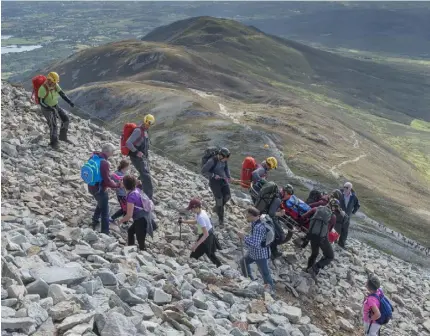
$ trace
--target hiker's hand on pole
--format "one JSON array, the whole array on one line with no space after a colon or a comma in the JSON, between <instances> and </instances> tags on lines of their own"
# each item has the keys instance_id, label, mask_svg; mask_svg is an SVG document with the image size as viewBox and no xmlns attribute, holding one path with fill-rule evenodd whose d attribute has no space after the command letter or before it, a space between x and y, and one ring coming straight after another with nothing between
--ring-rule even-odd
<instances>
[{"instance_id":1,"label":"hiker's hand on pole","mask_svg":"<svg viewBox=\"0 0 430 336\"><path fill-rule=\"evenodd\" d=\"M143 153L140 151L138 151L137 154L138 157L141 158L143 157Z\"/></svg>"},{"instance_id":2,"label":"hiker's hand on pole","mask_svg":"<svg viewBox=\"0 0 430 336\"><path fill-rule=\"evenodd\" d=\"M237 231L238 236L241 240L244 239L245 235L243 232Z\"/></svg>"}]
</instances>

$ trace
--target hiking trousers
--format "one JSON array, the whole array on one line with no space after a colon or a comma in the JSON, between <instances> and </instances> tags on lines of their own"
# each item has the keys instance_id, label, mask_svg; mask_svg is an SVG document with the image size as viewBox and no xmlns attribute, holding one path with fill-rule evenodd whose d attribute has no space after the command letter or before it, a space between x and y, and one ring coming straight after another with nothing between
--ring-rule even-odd
<instances>
[{"instance_id":1,"label":"hiking trousers","mask_svg":"<svg viewBox=\"0 0 430 336\"><path fill-rule=\"evenodd\" d=\"M372 324L365 322L364 323L364 335L367 336L378 336L380 335L380 331L381 325L378 324L374 322L372 322Z\"/></svg>"},{"instance_id":2,"label":"hiking trousers","mask_svg":"<svg viewBox=\"0 0 430 336\"><path fill-rule=\"evenodd\" d=\"M141 183L142 181L142 186L143 190L148 197L152 200L153 200L153 186L152 181L149 170L149 161L147 158L143 158L145 157L140 158L136 156L130 156L130 160L133 165L139 173L140 179Z\"/></svg>"},{"instance_id":3,"label":"hiking trousers","mask_svg":"<svg viewBox=\"0 0 430 336\"><path fill-rule=\"evenodd\" d=\"M144 217L134 221L132 225L129 227L128 232L128 246L132 246L135 245L135 235L136 235L140 251L141 250L145 250L146 248L145 241L146 243L147 227L147 222L145 218Z\"/></svg>"},{"instance_id":4,"label":"hiking trousers","mask_svg":"<svg viewBox=\"0 0 430 336\"><path fill-rule=\"evenodd\" d=\"M308 269L314 265L319 253L319 249L321 249L323 253L323 257L316 263L317 269L322 269L333 261L334 257L334 254L332 246L326 237L322 239L319 237L314 238L310 237L311 250L311 254L308 260Z\"/></svg>"},{"instance_id":5,"label":"hiking trousers","mask_svg":"<svg viewBox=\"0 0 430 336\"><path fill-rule=\"evenodd\" d=\"M206 254L209 259L218 267L219 267L223 264L221 262L218 258L215 253L217 249L216 246L215 238L214 234L211 230L208 236L204 242L197 247L197 249L190 254L190 258L198 259L205 254ZM198 238L198 241L202 236L201 234Z\"/></svg>"},{"instance_id":6,"label":"hiking trousers","mask_svg":"<svg viewBox=\"0 0 430 336\"><path fill-rule=\"evenodd\" d=\"M342 226L335 230L340 234L340 236L338 241L338 245L343 248L345 248L345 244L348 236L349 227L350 223L350 219L349 218L341 225ZM338 230L339 228L339 232Z\"/></svg>"},{"instance_id":7,"label":"hiking trousers","mask_svg":"<svg viewBox=\"0 0 430 336\"><path fill-rule=\"evenodd\" d=\"M49 128L50 138L50 146L58 144L58 140L67 141L67 135L69 124L69 119L66 113L66 111L57 105L53 108L57 111L55 112L42 106L41 105L41 110L47 122ZM58 137L58 130L57 115L61 120L60 133Z\"/></svg>"},{"instance_id":8,"label":"hiking trousers","mask_svg":"<svg viewBox=\"0 0 430 336\"><path fill-rule=\"evenodd\" d=\"M247 275L250 279L254 281L256 280L253 276L251 266L252 263L256 263L264 282L264 284L267 284L274 288L274 282L271 276L268 261L268 259L261 259L255 260L253 259L248 255L241 259L240 263L241 269L243 276Z\"/></svg>"},{"instance_id":9,"label":"hiking trousers","mask_svg":"<svg viewBox=\"0 0 430 336\"><path fill-rule=\"evenodd\" d=\"M117 195L117 198L120 205L120 209L114 213L111 217L112 220L116 220L118 218L122 216L125 216L126 212L127 206L126 196L121 196Z\"/></svg>"},{"instance_id":10,"label":"hiking trousers","mask_svg":"<svg viewBox=\"0 0 430 336\"><path fill-rule=\"evenodd\" d=\"M101 217L101 232L109 235L109 196L106 190L101 189L96 192L92 194L97 203L92 219L93 230L98 224Z\"/></svg>"},{"instance_id":11,"label":"hiking trousers","mask_svg":"<svg viewBox=\"0 0 430 336\"><path fill-rule=\"evenodd\" d=\"M223 225L224 221L224 208L226 204L231 198L231 194L229 184L223 179L216 180L212 178L209 182L210 188L214 196L215 202L216 203L215 208L219 221L219 225Z\"/></svg>"}]
</instances>

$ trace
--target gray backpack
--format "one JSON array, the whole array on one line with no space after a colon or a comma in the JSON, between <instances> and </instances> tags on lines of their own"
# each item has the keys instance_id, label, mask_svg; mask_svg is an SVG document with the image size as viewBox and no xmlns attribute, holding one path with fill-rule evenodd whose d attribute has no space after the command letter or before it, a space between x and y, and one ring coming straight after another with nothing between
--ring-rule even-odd
<instances>
[{"instance_id":1,"label":"gray backpack","mask_svg":"<svg viewBox=\"0 0 430 336\"><path fill-rule=\"evenodd\" d=\"M311 238L317 238L315 237L323 238L327 238L328 234L328 226L332 215L332 211L326 206L319 206L310 221L310 227L307 235Z\"/></svg>"},{"instance_id":2,"label":"gray backpack","mask_svg":"<svg viewBox=\"0 0 430 336\"><path fill-rule=\"evenodd\" d=\"M267 247L271 245L275 239L275 231L274 224L270 216L266 215L261 215L260 218L262 222L265 226L266 230L266 237L265 242L263 247Z\"/></svg>"}]
</instances>

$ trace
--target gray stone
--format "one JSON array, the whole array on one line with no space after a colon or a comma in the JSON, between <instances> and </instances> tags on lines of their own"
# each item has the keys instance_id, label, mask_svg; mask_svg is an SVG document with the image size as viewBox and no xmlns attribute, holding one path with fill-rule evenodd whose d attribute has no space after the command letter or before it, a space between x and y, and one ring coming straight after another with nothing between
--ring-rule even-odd
<instances>
[{"instance_id":1,"label":"gray stone","mask_svg":"<svg viewBox=\"0 0 430 336\"><path fill-rule=\"evenodd\" d=\"M91 320L95 313L91 312L92 313L84 314L78 314L67 317L66 317L60 325L58 325L58 329L60 332L64 332L72 328L77 325L89 322Z\"/></svg>"},{"instance_id":2,"label":"gray stone","mask_svg":"<svg viewBox=\"0 0 430 336\"><path fill-rule=\"evenodd\" d=\"M292 336L288 330L283 327L277 327L273 332L273 336Z\"/></svg>"},{"instance_id":3,"label":"gray stone","mask_svg":"<svg viewBox=\"0 0 430 336\"><path fill-rule=\"evenodd\" d=\"M41 307L45 309L45 310L49 310L53 305L53 299L50 297L40 300L39 305L40 303Z\"/></svg>"},{"instance_id":4,"label":"gray stone","mask_svg":"<svg viewBox=\"0 0 430 336\"><path fill-rule=\"evenodd\" d=\"M427 319L423 324L424 329L428 331L429 333L430 331L430 319Z\"/></svg>"},{"instance_id":5,"label":"gray stone","mask_svg":"<svg viewBox=\"0 0 430 336\"><path fill-rule=\"evenodd\" d=\"M100 278L98 276L95 280L87 281L88 282L83 282L81 285L86 291L89 295L93 295L95 293L99 290L103 288L103 284Z\"/></svg>"},{"instance_id":6,"label":"gray stone","mask_svg":"<svg viewBox=\"0 0 430 336\"><path fill-rule=\"evenodd\" d=\"M48 296L52 298L53 300L53 304L55 305L58 303L69 299L69 295L65 293L64 288L64 287L57 284L53 284L49 286Z\"/></svg>"},{"instance_id":7,"label":"gray stone","mask_svg":"<svg viewBox=\"0 0 430 336\"><path fill-rule=\"evenodd\" d=\"M3 288L1 288L1 300L6 299L8 297L8 293L7 290L6 290Z\"/></svg>"},{"instance_id":8,"label":"gray stone","mask_svg":"<svg viewBox=\"0 0 430 336\"><path fill-rule=\"evenodd\" d=\"M283 306L280 312L280 314L284 315L285 316L293 323L297 323L299 322L302 315L302 313L301 309L293 306Z\"/></svg>"},{"instance_id":9,"label":"gray stone","mask_svg":"<svg viewBox=\"0 0 430 336\"><path fill-rule=\"evenodd\" d=\"M338 322L339 325L342 330L350 332L354 331L354 326L347 320L341 317L339 317Z\"/></svg>"},{"instance_id":10,"label":"gray stone","mask_svg":"<svg viewBox=\"0 0 430 336\"><path fill-rule=\"evenodd\" d=\"M96 276L98 276L101 280L104 286L114 286L118 284L118 281L114 274L110 270L104 269L103 270L99 270L95 275Z\"/></svg>"},{"instance_id":11,"label":"gray stone","mask_svg":"<svg viewBox=\"0 0 430 336\"><path fill-rule=\"evenodd\" d=\"M2 318L1 321L1 329L4 330L27 330L36 325L36 321L34 319L27 317L21 318L17 318L10 317L6 318Z\"/></svg>"},{"instance_id":12,"label":"gray stone","mask_svg":"<svg viewBox=\"0 0 430 336\"><path fill-rule=\"evenodd\" d=\"M47 311L41 307L38 303L32 303L28 306L27 311L28 317L32 318L36 321L36 325L39 326L48 319L49 316Z\"/></svg>"},{"instance_id":13,"label":"gray stone","mask_svg":"<svg viewBox=\"0 0 430 336\"><path fill-rule=\"evenodd\" d=\"M1 301L1 305L4 306L11 307L15 306L18 302L18 299L14 298L9 298L11 299L6 299Z\"/></svg>"},{"instance_id":14,"label":"gray stone","mask_svg":"<svg viewBox=\"0 0 430 336\"><path fill-rule=\"evenodd\" d=\"M252 324L256 324L261 323L267 320L267 317L259 314L258 314L251 313L246 315L247 321Z\"/></svg>"},{"instance_id":15,"label":"gray stone","mask_svg":"<svg viewBox=\"0 0 430 336\"><path fill-rule=\"evenodd\" d=\"M21 285L12 285L8 287L8 297L10 298L23 299L23 298L27 293L27 291L25 287Z\"/></svg>"},{"instance_id":16,"label":"gray stone","mask_svg":"<svg viewBox=\"0 0 430 336\"><path fill-rule=\"evenodd\" d=\"M130 305L135 305L145 303L145 300L142 299L136 295L132 293L129 289L123 288L122 288L119 293L119 296L121 299L122 300Z\"/></svg>"},{"instance_id":17,"label":"gray stone","mask_svg":"<svg viewBox=\"0 0 430 336\"><path fill-rule=\"evenodd\" d=\"M16 312L15 310L9 307L3 306L1 308L1 317L3 318L10 317L14 317Z\"/></svg>"},{"instance_id":18,"label":"gray stone","mask_svg":"<svg viewBox=\"0 0 430 336\"><path fill-rule=\"evenodd\" d=\"M79 307L75 302L71 301L63 301L50 308L49 309L49 314L55 322L56 321L60 321L64 319L69 316L70 316L79 311Z\"/></svg>"},{"instance_id":19,"label":"gray stone","mask_svg":"<svg viewBox=\"0 0 430 336\"><path fill-rule=\"evenodd\" d=\"M56 267L56 266L30 270L31 275L35 278L40 278L44 280L48 284L58 284L75 285L80 283L88 277L89 275L88 271L84 270L80 265L74 263L70 263L62 267Z\"/></svg>"},{"instance_id":20,"label":"gray stone","mask_svg":"<svg viewBox=\"0 0 430 336\"><path fill-rule=\"evenodd\" d=\"M158 304L161 304L170 303L172 299L172 295L170 294L165 293L163 290L157 288L154 293L154 302Z\"/></svg>"},{"instance_id":21,"label":"gray stone","mask_svg":"<svg viewBox=\"0 0 430 336\"><path fill-rule=\"evenodd\" d=\"M260 327L259 328L263 333L267 333L270 334L274 332L274 330L278 327L272 323L268 321L262 323Z\"/></svg>"},{"instance_id":22,"label":"gray stone","mask_svg":"<svg viewBox=\"0 0 430 336\"><path fill-rule=\"evenodd\" d=\"M46 298L48 295L49 286L45 281L41 279L37 279L37 280L29 284L26 288L28 293L31 294L36 294L40 295L40 298Z\"/></svg>"},{"instance_id":23,"label":"gray stone","mask_svg":"<svg viewBox=\"0 0 430 336\"><path fill-rule=\"evenodd\" d=\"M106 324L101 332L101 336L132 336L137 335L137 330L133 323L125 317L125 316L115 312L113 312L108 314L108 316L106 320Z\"/></svg>"},{"instance_id":24,"label":"gray stone","mask_svg":"<svg viewBox=\"0 0 430 336\"><path fill-rule=\"evenodd\" d=\"M56 335L56 329L53 322L51 318L48 318L37 330L32 336L49 336Z\"/></svg>"}]
</instances>

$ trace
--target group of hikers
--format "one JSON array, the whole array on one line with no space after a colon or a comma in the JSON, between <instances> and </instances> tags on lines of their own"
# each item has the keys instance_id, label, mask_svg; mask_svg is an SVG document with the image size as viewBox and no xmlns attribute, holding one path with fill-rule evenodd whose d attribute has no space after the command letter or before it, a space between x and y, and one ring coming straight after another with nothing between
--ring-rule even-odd
<instances>
[{"instance_id":1,"label":"group of hikers","mask_svg":"<svg viewBox=\"0 0 430 336\"><path fill-rule=\"evenodd\" d=\"M231 198L230 183L238 183L249 192L253 205L245 209L244 216L250 227L250 233L236 232L240 240L247 248L247 252L240 261L240 267L243 275L254 280L251 264L257 265L267 289L272 292L275 288L268 262L281 256L278 247L291 239L295 232L303 232L304 236L295 241L303 249L310 243L311 251L305 270L315 278L321 270L332 262L334 255L332 244L336 241L341 248L345 248L351 216L357 212L361 206L350 182L346 182L341 190L335 189L328 195L313 189L307 200L303 201L295 195L293 186L289 183L279 189L277 184L267 179L271 171L279 166L276 157L268 157L258 165L253 157L246 157L243 162L240 180L232 179L228 163L231 154L228 148L209 147L203 154L201 172L208 180L215 202L213 210L217 214L219 228L225 225L225 207ZM153 186L150 174L148 129L155 123L154 115L146 114L140 125L129 123L124 125L120 145L121 153L130 160L122 159L116 171L112 173L108 159L115 154L115 146L109 143L103 145L100 152L94 152L81 169L81 176L97 204L91 221L94 230L101 224L101 232L110 235L110 224L117 223L122 229L126 228L128 236L128 245L135 245L135 236L140 250L146 250L146 235L152 236L157 227L154 214ZM57 98L61 97L73 107L74 105L59 86L59 74L52 72L45 76L33 77L33 99L39 104L48 124L50 132L50 145L54 148L58 148L58 140L66 141L69 121L65 111L59 107ZM196 225L199 237L191 247L190 257L197 259L205 254L218 268L222 264L216 253L221 247L214 232L214 226L200 199L196 198L190 200L187 208L195 217L191 220L180 219L180 224ZM367 282L368 295L363 306L363 318L366 328L366 335L377 335L381 325L387 323L380 319L387 319L385 298L380 288L379 280L373 276ZM108 188L115 189L120 209L110 216ZM128 173L130 162L139 173L140 180ZM57 116L61 121L59 138L57 127ZM317 262L320 248L323 255ZM128 223L132 218L132 225L122 225Z\"/></svg>"}]
</instances>

